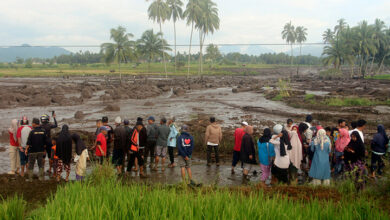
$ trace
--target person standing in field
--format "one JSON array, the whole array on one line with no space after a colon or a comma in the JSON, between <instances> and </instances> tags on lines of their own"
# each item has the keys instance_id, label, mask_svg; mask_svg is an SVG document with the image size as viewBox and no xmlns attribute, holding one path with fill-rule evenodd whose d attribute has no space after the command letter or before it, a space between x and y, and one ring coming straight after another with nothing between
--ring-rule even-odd
<instances>
[{"instance_id":1,"label":"person standing in field","mask_svg":"<svg viewBox=\"0 0 390 220\"><path fill-rule=\"evenodd\" d=\"M63 169L66 171L66 176L65 181L68 182L71 169L70 165L72 158L72 139L70 134L68 125L63 125L60 133L57 139L56 156L58 156L57 169L57 182L59 182L61 178L61 176Z\"/></svg>"},{"instance_id":2,"label":"person standing in field","mask_svg":"<svg viewBox=\"0 0 390 220\"><path fill-rule=\"evenodd\" d=\"M259 138L258 143L258 148L259 160L262 173L261 178L261 182L264 183L270 178L272 164L275 158L275 153L274 146L273 144L269 142L271 140L272 136L271 129L267 128L263 130L263 135Z\"/></svg>"},{"instance_id":3,"label":"person standing in field","mask_svg":"<svg viewBox=\"0 0 390 220\"><path fill-rule=\"evenodd\" d=\"M51 151L52 165L54 169L54 171L52 175L52 178L56 179L57 178L57 174L58 160L59 159L57 155L56 156L57 140L56 138L52 138L52 147Z\"/></svg>"},{"instance_id":4,"label":"person standing in field","mask_svg":"<svg viewBox=\"0 0 390 220\"><path fill-rule=\"evenodd\" d=\"M142 125L142 127L140 131L139 132L139 153L143 158L144 154L144 151L147 144L147 131L144 125L143 124L143 118L139 117L137 118L137 122L140 122ZM139 166L138 160L136 157L135 159L133 171L137 172L138 170L138 164ZM135 129L137 128L133 128L133 130ZM144 165L145 167L145 164Z\"/></svg>"},{"instance_id":5,"label":"person standing in field","mask_svg":"<svg viewBox=\"0 0 390 220\"><path fill-rule=\"evenodd\" d=\"M76 180L78 181L82 181L84 178L86 174L87 160L89 157L88 152L88 148L87 150L86 146L83 141L77 133L73 133L71 136L72 139L75 144L76 154L76 156L74 160L76 163L76 168L75 166L76 172L75 170L76 176Z\"/></svg>"},{"instance_id":6,"label":"person standing in field","mask_svg":"<svg viewBox=\"0 0 390 220\"><path fill-rule=\"evenodd\" d=\"M96 120L96 129L95 134L96 138L97 136L100 132L100 128L104 125L103 124L101 119L97 119L99 120Z\"/></svg>"},{"instance_id":7,"label":"person standing in field","mask_svg":"<svg viewBox=\"0 0 390 220\"><path fill-rule=\"evenodd\" d=\"M29 122L26 116L23 116L21 122L21 126L18 128L17 135L19 146L19 150L20 162L21 170L20 174L23 178L24 176L26 167L28 160L28 158L25 152L27 145L27 140L30 133L32 129L33 128L29 126Z\"/></svg>"},{"instance_id":8,"label":"person standing in field","mask_svg":"<svg viewBox=\"0 0 390 220\"><path fill-rule=\"evenodd\" d=\"M240 153L241 149L242 139L245 133L246 132L244 130L247 125L248 127L248 123L244 121L244 122L241 123L241 127L236 129L234 133L235 144L233 150L233 155L232 168L231 173L234 174L235 172L235 168L237 164L240 159Z\"/></svg>"},{"instance_id":9,"label":"person standing in field","mask_svg":"<svg viewBox=\"0 0 390 220\"><path fill-rule=\"evenodd\" d=\"M44 180L44 165L45 147L47 147L49 137L46 133L45 129L40 126L40 122L38 118L34 118L32 121L32 125L33 129L30 133L27 140L26 154L28 155L28 177L27 181L32 181L33 176L33 172L35 161L37 161L39 169L39 180Z\"/></svg>"},{"instance_id":10,"label":"person standing in field","mask_svg":"<svg viewBox=\"0 0 390 220\"><path fill-rule=\"evenodd\" d=\"M292 127L289 133L290 143L292 148L288 152L291 163L289 167L289 175L291 180L297 180L298 174L299 176L302 174L301 167L301 162L303 158L302 144L301 143L298 132L298 126L292 126Z\"/></svg>"},{"instance_id":11,"label":"person standing in field","mask_svg":"<svg viewBox=\"0 0 390 220\"><path fill-rule=\"evenodd\" d=\"M13 119L11 122L11 125L9 129L8 128L9 138L9 144L10 142L9 151L10 164L11 170L7 173L10 175L12 175L19 174L20 164L19 145L17 136L18 126L18 121L17 119Z\"/></svg>"},{"instance_id":12,"label":"person standing in field","mask_svg":"<svg viewBox=\"0 0 390 220\"><path fill-rule=\"evenodd\" d=\"M123 149L127 148L126 147L126 139L127 137L125 128L121 125L122 121L120 117L119 116L115 119L115 123L116 127L114 131L114 147L113 151L112 164L114 164L117 169L117 173L120 174L122 173L122 166L124 158L124 153Z\"/></svg>"},{"instance_id":13,"label":"person standing in field","mask_svg":"<svg viewBox=\"0 0 390 220\"><path fill-rule=\"evenodd\" d=\"M205 134L205 141L207 148L207 166L211 166L211 153L214 148L216 165L219 166L219 152L218 148L220 143L222 139L222 131L221 127L216 121L215 117L210 117L210 122L211 124L207 126Z\"/></svg>"},{"instance_id":14,"label":"person standing in field","mask_svg":"<svg viewBox=\"0 0 390 220\"><path fill-rule=\"evenodd\" d=\"M159 158L161 157L161 170L164 171L165 169L164 165L167 152L167 147L168 137L170 132L170 128L166 125L167 121L164 117L160 120L160 125L157 130L157 134L156 151L155 166L152 170L157 171L157 167L159 162Z\"/></svg>"},{"instance_id":15,"label":"person standing in field","mask_svg":"<svg viewBox=\"0 0 390 220\"><path fill-rule=\"evenodd\" d=\"M170 129L170 132L168 138L168 149L170 161L170 163L167 167L171 168L175 167L174 158L174 149L176 148L178 131L175 124L175 118L173 118L168 121L168 125Z\"/></svg>"},{"instance_id":16,"label":"person standing in field","mask_svg":"<svg viewBox=\"0 0 390 220\"><path fill-rule=\"evenodd\" d=\"M153 164L155 159L155 152L157 137L157 130L158 128L156 124L155 123L155 118L152 116L151 115L148 119L148 125L146 126L147 132L147 144L144 153L145 165L146 167L147 159L149 156L150 158L150 168L153 168Z\"/></svg>"},{"instance_id":17,"label":"person standing in field","mask_svg":"<svg viewBox=\"0 0 390 220\"><path fill-rule=\"evenodd\" d=\"M140 177L145 177L144 171L143 173L144 167L143 168L144 161L142 156L139 152L139 132L142 130L143 126L142 122L141 121L137 121L135 129L134 128L131 136L130 151L130 156L128 164L127 171L128 173L131 172L132 168L133 165L134 167L135 157L136 159L137 157L140 168L140 172L139 173Z\"/></svg>"},{"instance_id":18,"label":"person standing in field","mask_svg":"<svg viewBox=\"0 0 390 220\"><path fill-rule=\"evenodd\" d=\"M56 115L54 111L53 111L52 115L54 122L54 124L50 123L50 117L46 114L42 115L40 119L41 121L41 126L45 131L48 138L47 141L48 141L46 145L46 151L49 162L49 170L46 171L50 174L52 173L52 170L54 174L54 169L52 165L51 152L51 130L58 127L58 124L56 119ZM45 163L45 159L43 162ZM46 156L47 155L43 156L46 157Z\"/></svg>"},{"instance_id":19,"label":"person standing in field","mask_svg":"<svg viewBox=\"0 0 390 220\"><path fill-rule=\"evenodd\" d=\"M331 152L331 148L330 139L328 138L324 129L320 129L317 133L316 137L314 139L311 143L310 147L314 154L311 166L309 173L309 176L313 178L312 185L320 185L322 184L328 186L330 185L330 175L331 173L330 168L329 155Z\"/></svg>"},{"instance_id":20,"label":"person standing in field","mask_svg":"<svg viewBox=\"0 0 390 220\"><path fill-rule=\"evenodd\" d=\"M357 189L362 189L365 187L365 183L364 174L366 172L365 159L365 155L366 151L365 146L358 131L354 131L351 135L351 140L347 147L344 150L344 155L345 169L353 175L354 180L356 184Z\"/></svg>"},{"instance_id":21,"label":"person standing in field","mask_svg":"<svg viewBox=\"0 0 390 220\"><path fill-rule=\"evenodd\" d=\"M385 155L388 143L389 143L389 139L386 133L385 129L383 125L378 125L377 129L377 133L375 134L371 143L371 148L372 152L371 157L371 169L372 177L376 179L376 174L381 175L384 167L384 162L382 157Z\"/></svg>"},{"instance_id":22,"label":"person standing in field","mask_svg":"<svg viewBox=\"0 0 390 220\"><path fill-rule=\"evenodd\" d=\"M95 148L95 154L99 160L100 165L103 165L104 159L106 157L107 147L107 141L106 136L108 133L107 128L104 126L103 126L99 129L100 131L100 132L97 136Z\"/></svg>"},{"instance_id":23,"label":"person standing in field","mask_svg":"<svg viewBox=\"0 0 390 220\"><path fill-rule=\"evenodd\" d=\"M338 130L336 139L335 144L335 174L336 176L340 175L343 171L343 165L344 167L343 158L343 154L345 147L349 144L350 140L350 136L346 125L346 121L342 119L339 119L338 124L337 130Z\"/></svg>"},{"instance_id":24,"label":"person standing in field","mask_svg":"<svg viewBox=\"0 0 390 220\"><path fill-rule=\"evenodd\" d=\"M254 143L252 138L253 132L253 128L252 126L248 126L244 129L245 133L242 139L242 143L240 156L240 160L244 163L243 170L243 175L244 179L249 179L248 175L251 170L253 165L256 164Z\"/></svg>"},{"instance_id":25,"label":"person standing in field","mask_svg":"<svg viewBox=\"0 0 390 220\"><path fill-rule=\"evenodd\" d=\"M287 119L287 124L286 122L285 130L287 130L288 132L292 132L291 131L293 127L293 120L291 119Z\"/></svg>"},{"instance_id":26,"label":"person standing in field","mask_svg":"<svg viewBox=\"0 0 390 220\"><path fill-rule=\"evenodd\" d=\"M109 119L108 118L107 116L103 116L102 119L103 127L105 127L107 132L106 137L106 154L105 156L107 161L109 161L109 158L111 154L113 138L114 138L114 131L113 127L108 124Z\"/></svg>"},{"instance_id":27,"label":"person standing in field","mask_svg":"<svg viewBox=\"0 0 390 220\"><path fill-rule=\"evenodd\" d=\"M274 145L275 155L275 160L271 170L273 179L277 179L279 183L289 183L288 174L288 169L290 164L290 160L289 156L287 152L289 149L289 140L288 133L286 137L286 135L283 131L283 126L279 124L278 124L273 127L273 130L274 134L270 141L270 143Z\"/></svg>"},{"instance_id":28,"label":"person standing in field","mask_svg":"<svg viewBox=\"0 0 390 220\"><path fill-rule=\"evenodd\" d=\"M367 123L366 121L361 119L362 120L358 120L357 122L357 126L352 132L356 131L357 132L358 132L363 143L365 143L364 133L363 132L365 129Z\"/></svg>"},{"instance_id":29,"label":"person standing in field","mask_svg":"<svg viewBox=\"0 0 390 220\"><path fill-rule=\"evenodd\" d=\"M191 162L192 154L194 147L194 138L188 133L189 129L187 125L183 125L181 129L181 133L180 135L177 139L177 144L179 159L179 165L181 169L181 175L184 183L185 181L186 183L186 171L187 169L188 178L190 182L190 185L195 185L194 181L192 179Z\"/></svg>"},{"instance_id":30,"label":"person standing in field","mask_svg":"<svg viewBox=\"0 0 390 220\"><path fill-rule=\"evenodd\" d=\"M126 141L125 145L123 149L124 155L124 157L122 165L122 171L124 172L125 165L126 159L127 156L127 161L128 161L130 157L129 153L129 149L131 142L131 138L132 130L129 125L130 123L128 119L124 119L123 124L124 122L124 127L126 135Z\"/></svg>"}]
</instances>

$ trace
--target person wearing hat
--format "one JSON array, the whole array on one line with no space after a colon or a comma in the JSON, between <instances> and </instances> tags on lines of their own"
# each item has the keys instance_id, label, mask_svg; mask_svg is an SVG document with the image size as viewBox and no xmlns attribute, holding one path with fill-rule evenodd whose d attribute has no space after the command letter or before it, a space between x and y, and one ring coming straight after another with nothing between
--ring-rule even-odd
<instances>
[{"instance_id":1,"label":"person wearing hat","mask_svg":"<svg viewBox=\"0 0 390 220\"><path fill-rule=\"evenodd\" d=\"M156 155L155 161L155 165L153 169L153 171L157 171L157 167L159 162L160 156L161 158L161 170L164 171L165 169L164 165L167 152L167 145L168 139L170 132L170 128L166 125L167 121L166 118L162 117L160 121L160 125L157 130L157 134L156 151L155 157Z\"/></svg>"},{"instance_id":2,"label":"person wearing hat","mask_svg":"<svg viewBox=\"0 0 390 220\"><path fill-rule=\"evenodd\" d=\"M122 121L120 117L118 116L115 120L115 124L116 128L114 130L114 147L113 152L112 163L116 166L118 174L122 174L122 168L124 157L124 150L126 147L126 132L125 128L121 125Z\"/></svg>"},{"instance_id":3,"label":"person wearing hat","mask_svg":"<svg viewBox=\"0 0 390 220\"><path fill-rule=\"evenodd\" d=\"M139 173L140 177L145 177L145 175L143 171L144 170L143 166L144 162L143 158L139 151L139 146L140 148L139 141L139 132L142 130L143 126L142 122L141 121L137 121L135 128L132 133L131 137L130 150L130 156L127 168L127 173L131 172L132 168L133 167L135 163L135 159L137 158L139 166L140 166L140 171Z\"/></svg>"},{"instance_id":4,"label":"person wearing hat","mask_svg":"<svg viewBox=\"0 0 390 220\"><path fill-rule=\"evenodd\" d=\"M181 133L179 137L177 139L177 144L179 159L178 157L179 163L179 165L181 169L181 174L183 182L186 182L186 171L187 169L188 178L190 182L190 185L196 185L192 179L191 162L192 154L194 147L194 138L188 133L189 129L187 125L183 125L181 129Z\"/></svg>"},{"instance_id":5,"label":"person wearing hat","mask_svg":"<svg viewBox=\"0 0 390 220\"><path fill-rule=\"evenodd\" d=\"M24 175L26 167L28 160L28 158L25 152L27 145L27 140L30 133L32 129L33 128L29 126L29 122L27 117L25 116L23 116L21 122L21 126L18 128L17 133L17 137L19 145L20 162L21 168L21 172L20 174L23 178L24 176Z\"/></svg>"},{"instance_id":6,"label":"person wearing hat","mask_svg":"<svg viewBox=\"0 0 390 220\"><path fill-rule=\"evenodd\" d=\"M241 123L241 127L237 128L234 133L235 143L233 150L233 155L232 168L231 173L234 174L235 172L235 170L234 170L237 164L240 159L240 153L241 149L242 139L245 134L244 128L248 126L248 123L244 121Z\"/></svg>"},{"instance_id":7,"label":"person wearing hat","mask_svg":"<svg viewBox=\"0 0 390 220\"><path fill-rule=\"evenodd\" d=\"M107 132L106 137L106 147L107 145L106 154L105 156L108 162L109 159L112 145L112 144L114 136L114 131L113 127L108 124L108 118L107 116L103 116L102 119L103 127L105 127Z\"/></svg>"},{"instance_id":8,"label":"person wearing hat","mask_svg":"<svg viewBox=\"0 0 390 220\"><path fill-rule=\"evenodd\" d=\"M148 123L146 127L147 133L147 142L146 147L144 151L144 155L145 165L146 167L147 162L147 158L150 157L150 166L148 167L152 168L154 163L155 157L155 150L157 138L157 131L158 127L155 123L155 118L152 116L151 116L147 118Z\"/></svg>"},{"instance_id":9,"label":"person wearing hat","mask_svg":"<svg viewBox=\"0 0 390 220\"><path fill-rule=\"evenodd\" d=\"M32 125L33 129L30 133L28 137L26 145L27 145L26 149L25 154L28 155L28 180L26 181L32 181L33 173L33 172L35 161L37 161L39 169L39 180L44 180L44 165L45 147L47 147L48 141L48 137L46 133L45 129L40 126L40 122L38 118L34 118L32 121Z\"/></svg>"},{"instance_id":10,"label":"person wearing hat","mask_svg":"<svg viewBox=\"0 0 390 220\"><path fill-rule=\"evenodd\" d=\"M279 182L284 183L288 183L288 170L290 163L290 159L288 153L287 153L291 145L289 141L288 132L284 130L283 132L283 126L279 124L278 124L273 127L273 130L274 134L269 142L274 145L275 156L275 160L273 165L271 169L272 177L277 179L278 181Z\"/></svg>"},{"instance_id":11,"label":"person wearing hat","mask_svg":"<svg viewBox=\"0 0 390 220\"><path fill-rule=\"evenodd\" d=\"M107 148L107 142L106 135L108 134L108 130L106 126L103 126L99 128L100 132L97 137L96 142L95 151L95 155L99 158L99 162L102 166L104 159L105 156L106 158Z\"/></svg>"},{"instance_id":12,"label":"person wearing hat","mask_svg":"<svg viewBox=\"0 0 390 220\"><path fill-rule=\"evenodd\" d=\"M54 111L52 112L52 116L54 123L54 124L50 122L50 117L46 114L42 115L40 118L41 122L41 126L45 131L48 138L48 141L46 149L47 156L49 160L49 170L47 171L50 175L52 172L54 173L53 161L51 157L51 150L52 146L51 141L51 130L57 128L58 126L57 120L56 119L56 115ZM45 163L45 159L43 162Z\"/></svg>"}]
</instances>

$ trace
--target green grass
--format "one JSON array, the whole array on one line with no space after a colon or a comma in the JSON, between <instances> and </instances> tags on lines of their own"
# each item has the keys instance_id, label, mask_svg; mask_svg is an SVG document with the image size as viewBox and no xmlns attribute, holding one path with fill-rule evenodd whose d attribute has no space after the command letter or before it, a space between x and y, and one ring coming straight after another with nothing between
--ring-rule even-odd
<instances>
[{"instance_id":1,"label":"green grass","mask_svg":"<svg viewBox=\"0 0 390 220\"><path fill-rule=\"evenodd\" d=\"M390 80L390 74L384 74L382 75L368 76L365 78L369 79L384 80Z\"/></svg>"},{"instance_id":2,"label":"green grass","mask_svg":"<svg viewBox=\"0 0 390 220\"><path fill-rule=\"evenodd\" d=\"M307 100L311 100L315 98L315 95L313 94L305 94L305 98L303 99Z\"/></svg>"},{"instance_id":3,"label":"green grass","mask_svg":"<svg viewBox=\"0 0 390 220\"><path fill-rule=\"evenodd\" d=\"M360 98L357 97L353 98L329 98L324 101L325 104L329 106L341 106L339 107L346 106L369 106L376 105L376 102L370 100L366 98Z\"/></svg>"},{"instance_id":4,"label":"green grass","mask_svg":"<svg viewBox=\"0 0 390 220\"><path fill-rule=\"evenodd\" d=\"M50 66L49 65L35 64L30 68L25 68L25 64L12 64L12 68L8 65L2 65L0 68L0 77L55 77L67 75L71 76L86 75L119 75L118 65L114 64L108 66L99 62L98 64L78 65L61 64ZM235 69L239 68L243 70L238 74L254 74L257 72L252 69L283 67L278 65L256 64L249 64L245 66L239 65L215 65L212 69L208 65L204 65L204 74L214 75L227 74L237 74L237 72L230 72L229 69ZM142 63L137 66L133 63L121 64L121 71L123 75L138 75L142 74L155 75L165 75L163 63L151 63L150 68L147 63ZM176 73L172 63L167 63L167 69L168 75L187 75L187 66L179 68ZM192 63L190 67L190 74L194 75L198 74L198 63Z\"/></svg>"},{"instance_id":5,"label":"green grass","mask_svg":"<svg viewBox=\"0 0 390 220\"><path fill-rule=\"evenodd\" d=\"M20 197L14 196L16 197L8 198L7 200L3 200L0 204L0 219L3 220L23 220L25 217L26 202Z\"/></svg>"},{"instance_id":6,"label":"green grass","mask_svg":"<svg viewBox=\"0 0 390 220\"><path fill-rule=\"evenodd\" d=\"M276 96L272 98L272 101L282 101L283 99L283 95L279 94L276 95Z\"/></svg>"}]
</instances>

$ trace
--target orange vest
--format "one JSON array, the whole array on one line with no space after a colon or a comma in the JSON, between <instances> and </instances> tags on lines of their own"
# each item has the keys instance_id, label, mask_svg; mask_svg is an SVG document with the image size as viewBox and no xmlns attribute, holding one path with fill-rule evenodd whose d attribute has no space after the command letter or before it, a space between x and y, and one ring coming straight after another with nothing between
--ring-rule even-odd
<instances>
[{"instance_id":1,"label":"orange vest","mask_svg":"<svg viewBox=\"0 0 390 220\"><path fill-rule=\"evenodd\" d=\"M56 157L56 145L52 146L52 148L53 152L54 150L54 154L52 155L54 155L54 159L59 159L57 155Z\"/></svg>"},{"instance_id":2,"label":"orange vest","mask_svg":"<svg viewBox=\"0 0 390 220\"><path fill-rule=\"evenodd\" d=\"M139 134L138 136L138 132L135 128L131 138L131 150L137 152L138 150L138 146L136 145L134 145L138 143Z\"/></svg>"}]
</instances>

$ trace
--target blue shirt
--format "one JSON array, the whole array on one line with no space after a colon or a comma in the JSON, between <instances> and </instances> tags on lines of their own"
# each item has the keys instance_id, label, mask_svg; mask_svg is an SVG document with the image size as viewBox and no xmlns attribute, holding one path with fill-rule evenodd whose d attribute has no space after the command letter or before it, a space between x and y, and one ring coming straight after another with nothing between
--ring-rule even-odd
<instances>
[{"instance_id":1,"label":"blue shirt","mask_svg":"<svg viewBox=\"0 0 390 220\"><path fill-rule=\"evenodd\" d=\"M275 157L274 145L268 142L266 143L260 143L260 141L258 141L258 148L259 160L261 164L266 166L270 165L270 163L269 158L274 157Z\"/></svg>"}]
</instances>

